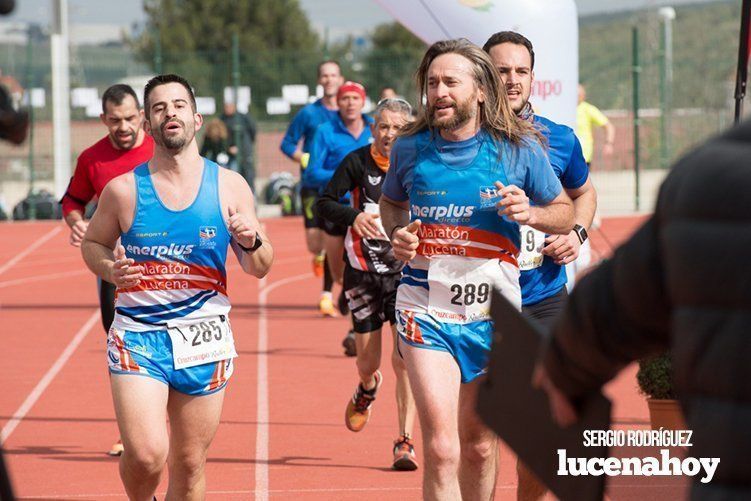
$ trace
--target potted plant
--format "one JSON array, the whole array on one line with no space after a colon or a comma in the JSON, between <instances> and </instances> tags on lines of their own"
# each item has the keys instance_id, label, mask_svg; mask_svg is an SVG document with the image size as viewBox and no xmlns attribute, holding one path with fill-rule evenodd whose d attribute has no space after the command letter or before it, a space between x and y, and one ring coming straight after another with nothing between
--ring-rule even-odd
<instances>
[{"instance_id":1,"label":"potted plant","mask_svg":"<svg viewBox=\"0 0 751 501\"><path fill-rule=\"evenodd\" d=\"M647 401L652 429L657 429L661 428L677 430L686 428L682 410L676 398L673 386L671 360L668 352L652 358L639 360L639 370L637 374L637 380L641 393L647 397Z\"/></svg>"}]
</instances>

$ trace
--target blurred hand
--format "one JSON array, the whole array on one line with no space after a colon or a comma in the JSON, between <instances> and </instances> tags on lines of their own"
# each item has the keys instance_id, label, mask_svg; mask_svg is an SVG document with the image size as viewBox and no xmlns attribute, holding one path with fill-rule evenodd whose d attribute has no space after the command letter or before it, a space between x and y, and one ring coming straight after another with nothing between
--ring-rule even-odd
<instances>
[{"instance_id":1,"label":"blurred hand","mask_svg":"<svg viewBox=\"0 0 751 501\"><path fill-rule=\"evenodd\" d=\"M376 214L361 212L356 218L352 226L358 235L364 238L371 239L377 238L381 236L381 230L377 220L380 216Z\"/></svg>"},{"instance_id":2,"label":"blurred hand","mask_svg":"<svg viewBox=\"0 0 751 501\"><path fill-rule=\"evenodd\" d=\"M577 234L573 230L567 235L551 235L545 238L546 246L543 248L542 253L554 259L555 264L564 265L573 262L578 256L581 243Z\"/></svg>"},{"instance_id":3,"label":"blurred hand","mask_svg":"<svg viewBox=\"0 0 751 501\"><path fill-rule=\"evenodd\" d=\"M421 226L421 220L418 219L411 222L408 226L400 228L392 232L392 238L391 242L394 252L395 257L400 260L407 262L413 259L416 255L416 251L419 245L418 231Z\"/></svg>"},{"instance_id":4,"label":"blurred hand","mask_svg":"<svg viewBox=\"0 0 751 501\"><path fill-rule=\"evenodd\" d=\"M71 227L71 231L69 239L69 244L75 247L80 247L88 226L88 222L83 220L79 220Z\"/></svg>"},{"instance_id":5,"label":"blurred hand","mask_svg":"<svg viewBox=\"0 0 751 501\"><path fill-rule=\"evenodd\" d=\"M495 184L499 194L503 198L497 203L498 213L501 216L506 216L511 220L520 224L528 224L531 214L529 200L524 190L514 185L505 186L496 180Z\"/></svg>"},{"instance_id":6,"label":"blurred hand","mask_svg":"<svg viewBox=\"0 0 751 501\"><path fill-rule=\"evenodd\" d=\"M133 287L139 284L143 276L143 268L140 266L133 266L135 261L130 258L126 258L124 247L119 243L115 249L114 256L115 260L110 275L110 282L114 284L118 289L124 289Z\"/></svg>"},{"instance_id":7,"label":"blurred hand","mask_svg":"<svg viewBox=\"0 0 751 501\"><path fill-rule=\"evenodd\" d=\"M253 222L249 216L238 212L235 208L229 206L228 210L230 216L227 222L228 229L232 236L232 238L244 247L251 248L255 243L258 226Z\"/></svg>"},{"instance_id":8,"label":"blurred hand","mask_svg":"<svg viewBox=\"0 0 751 501\"><path fill-rule=\"evenodd\" d=\"M603 156L608 157L612 156L614 152L614 145L611 143L607 143L603 146L602 150Z\"/></svg>"}]
</instances>

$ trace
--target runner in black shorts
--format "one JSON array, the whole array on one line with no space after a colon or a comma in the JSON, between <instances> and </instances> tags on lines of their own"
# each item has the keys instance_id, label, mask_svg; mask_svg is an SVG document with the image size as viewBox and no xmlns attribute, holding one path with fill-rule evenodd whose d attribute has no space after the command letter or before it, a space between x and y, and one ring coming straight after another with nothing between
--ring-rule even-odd
<instances>
[{"instance_id":1,"label":"runner in black shorts","mask_svg":"<svg viewBox=\"0 0 751 501\"><path fill-rule=\"evenodd\" d=\"M404 362L396 350L395 310L396 290L400 279L403 263L395 258L389 241L378 219L378 201L381 195L381 187L389 166L389 152L398 132L410 119L411 108L405 100L387 99L379 103L374 113L375 123L371 125L374 143L355 150L344 158L316 205L320 217L333 225L346 228L343 284L351 313L356 340L357 366L360 382L346 409L345 424L352 431L362 431L369 418L372 404L382 381L382 375L379 370L381 358L381 330L385 321L390 322L394 345L391 359L396 376L396 391L399 425L399 436L393 446L394 459L392 466L398 470L415 470L417 464L411 437L414 423L415 407ZM351 192L350 207L338 202L347 192Z\"/></svg>"}]
</instances>

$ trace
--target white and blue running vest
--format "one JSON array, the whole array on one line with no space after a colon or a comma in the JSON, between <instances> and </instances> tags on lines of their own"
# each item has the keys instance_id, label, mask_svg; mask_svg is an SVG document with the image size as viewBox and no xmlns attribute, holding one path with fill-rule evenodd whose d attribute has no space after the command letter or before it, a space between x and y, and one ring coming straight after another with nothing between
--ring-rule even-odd
<instances>
[{"instance_id":1,"label":"white and blue running vest","mask_svg":"<svg viewBox=\"0 0 751 501\"><path fill-rule=\"evenodd\" d=\"M154 187L148 164L142 164L134 170L136 186L136 207L132 227L120 237L127 256L144 268L144 277L138 286L117 291L113 328L137 332L166 329L167 325L182 325L210 316L227 316L230 309L227 288L225 263L230 237L221 209L218 182L219 166L205 158L201 183L196 198L188 208L178 211L171 210L162 203Z\"/></svg>"}]
</instances>

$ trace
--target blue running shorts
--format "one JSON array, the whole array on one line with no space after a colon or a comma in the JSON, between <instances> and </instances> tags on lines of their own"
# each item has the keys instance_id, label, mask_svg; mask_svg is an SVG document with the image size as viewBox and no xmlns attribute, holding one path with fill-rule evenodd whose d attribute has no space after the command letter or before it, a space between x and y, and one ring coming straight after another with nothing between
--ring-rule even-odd
<instances>
[{"instance_id":1,"label":"blue running shorts","mask_svg":"<svg viewBox=\"0 0 751 501\"><path fill-rule=\"evenodd\" d=\"M197 396L211 394L225 387L234 370L234 363L231 359L175 370L174 366L171 339L166 330L158 330L142 332L127 331L111 328L108 335L108 366L111 374L127 374L147 376L162 382L184 394Z\"/></svg>"},{"instance_id":2,"label":"blue running shorts","mask_svg":"<svg viewBox=\"0 0 751 501\"><path fill-rule=\"evenodd\" d=\"M399 310L397 314L397 328L401 341L413 347L449 352L456 361L461 371L461 383L469 383L487 372L490 350L493 338L493 325L491 321L480 321L463 324L439 322L431 315Z\"/></svg>"}]
</instances>

